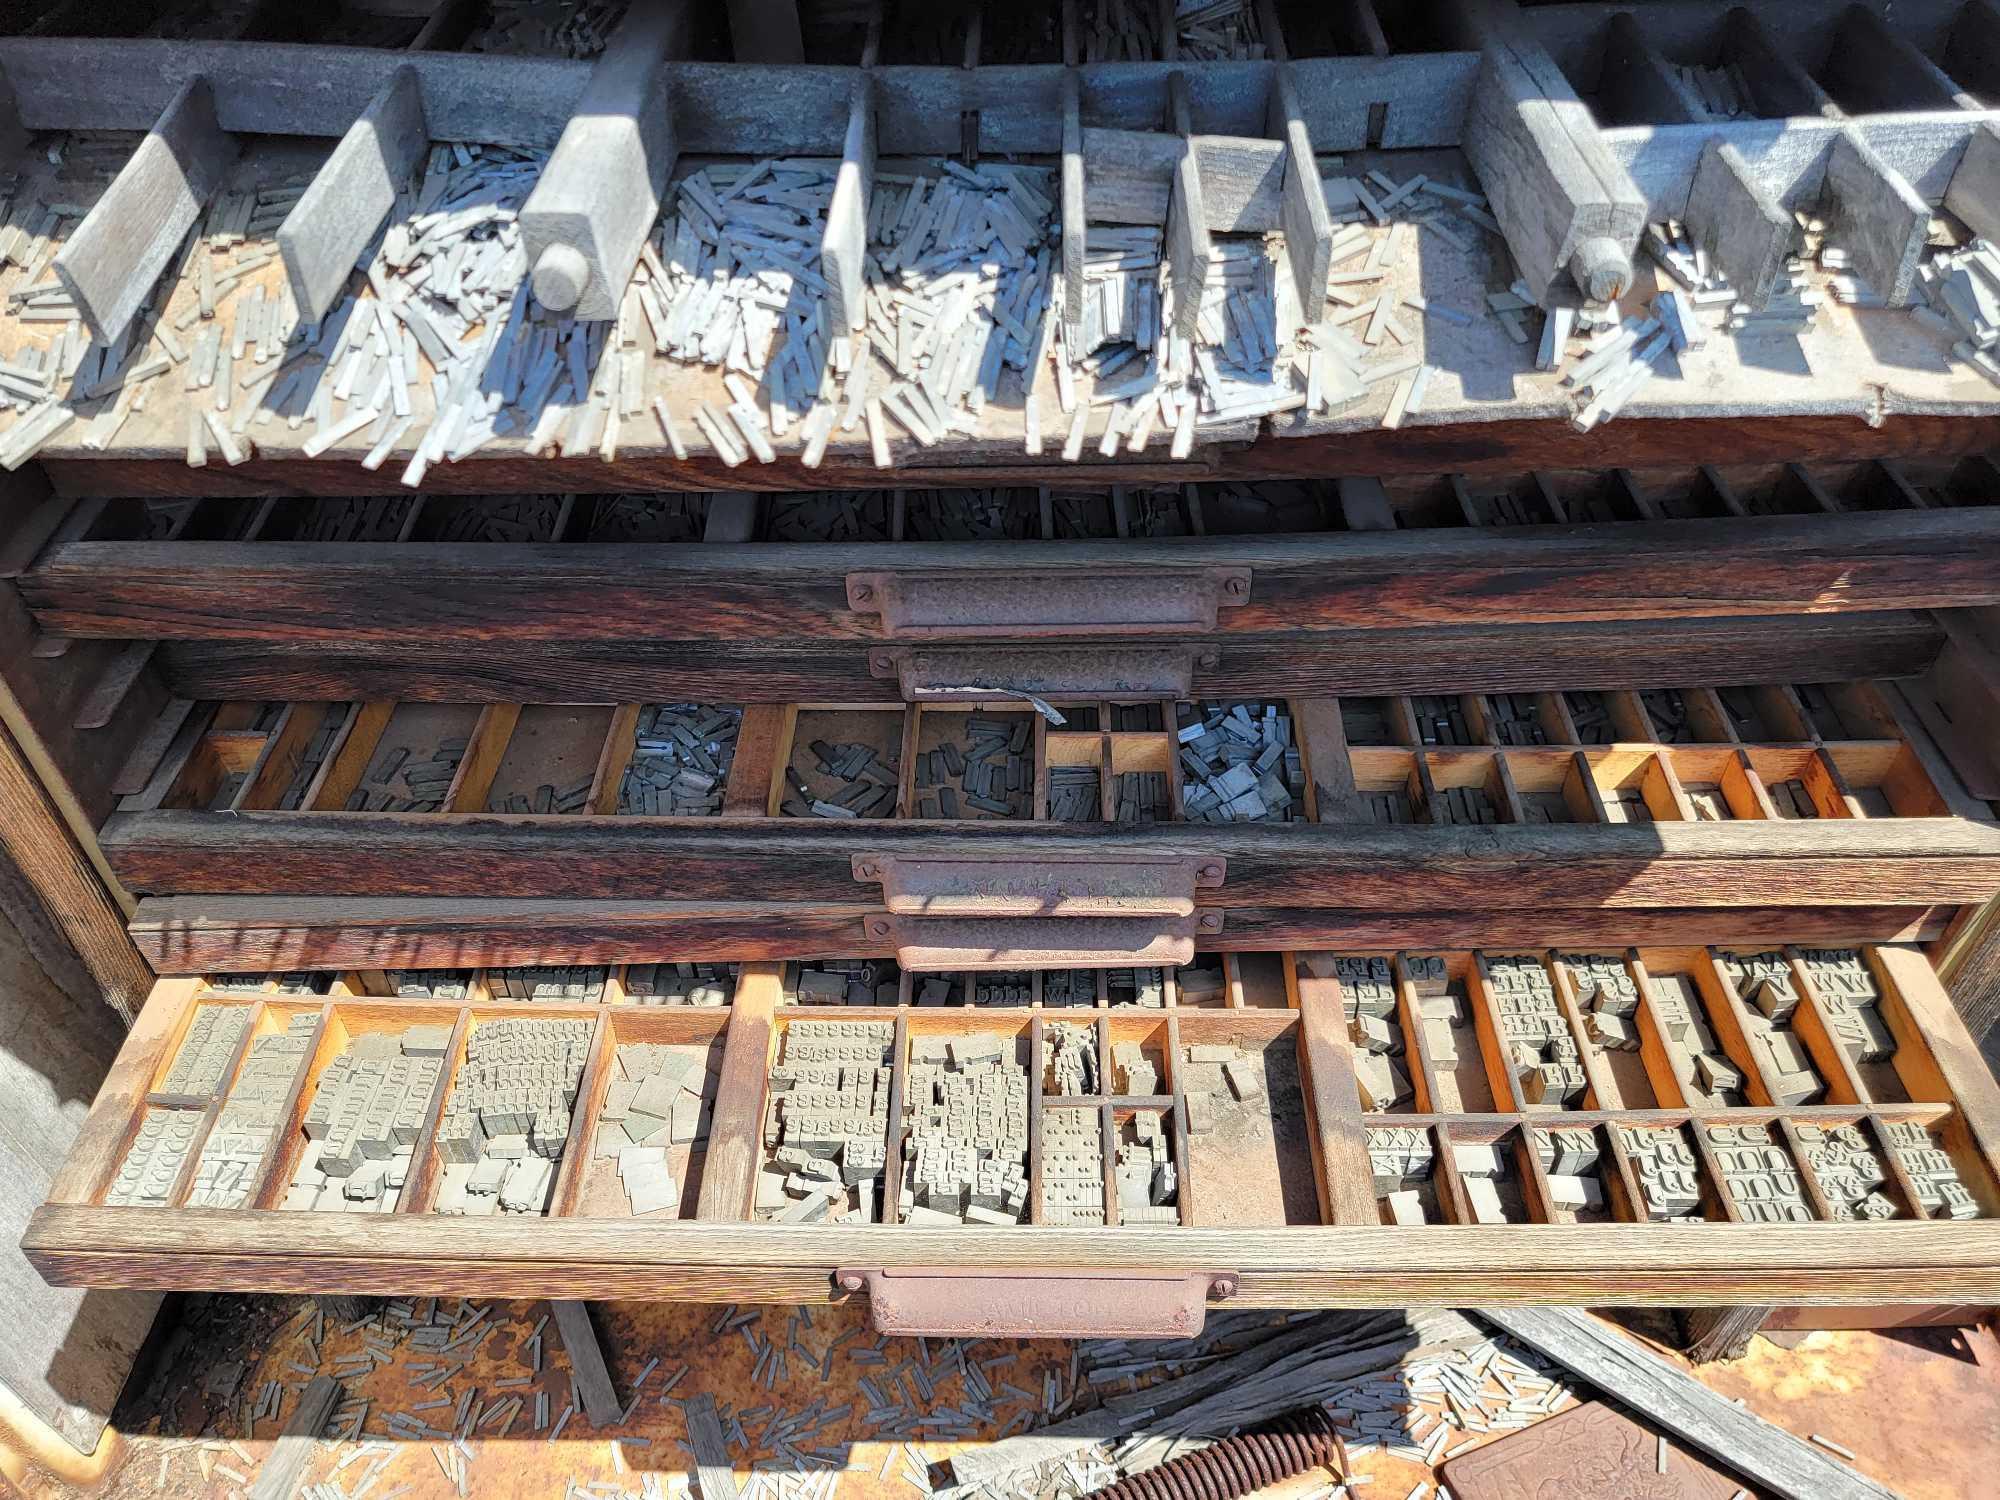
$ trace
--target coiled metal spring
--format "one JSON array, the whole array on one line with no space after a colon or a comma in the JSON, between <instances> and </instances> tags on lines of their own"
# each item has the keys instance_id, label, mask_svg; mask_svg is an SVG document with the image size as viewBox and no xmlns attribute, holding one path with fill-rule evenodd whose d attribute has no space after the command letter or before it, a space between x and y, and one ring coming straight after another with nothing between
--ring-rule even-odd
<instances>
[{"instance_id":1,"label":"coiled metal spring","mask_svg":"<svg viewBox=\"0 0 2000 1500\"><path fill-rule=\"evenodd\" d=\"M1335 1466L1338 1452L1336 1429L1325 1409L1317 1406L1296 1411L1095 1491L1088 1500L1234 1500L1320 1465Z\"/></svg>"}]
</instances>

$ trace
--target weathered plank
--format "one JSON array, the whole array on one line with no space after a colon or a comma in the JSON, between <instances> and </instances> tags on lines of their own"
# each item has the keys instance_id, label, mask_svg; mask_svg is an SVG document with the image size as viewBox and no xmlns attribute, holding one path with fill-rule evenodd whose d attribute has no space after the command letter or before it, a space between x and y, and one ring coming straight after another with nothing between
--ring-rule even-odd
<instances>
[{"instance_id":1,"label":"weathered plank","mask_svg":"<svg viewBox=\"0 0 2000 1500\"><path fill-rule=\"evenodd\" d=\"M1964 154L1953 172L1943 205L1960 219L1976 234L1990 238L2000 234L2000 130L1991 123L1984 123L1974 130L1966 143Z\"/></svg>"},{"instance_id":2,"label":"weathered plank","mask_svg":"<svg viewBox=\"0 0 2000 1500\"><path fill-rule=\"evenodd\" d=\"M553 1299L550 1304L558 1332L568 1355L585 1415L593 1425L604 1427L617 1426L624 1404L619 1400L586 1301Z\"/></svg>"},{"instance_id":3,"label":"weathered plank","mask_svg":"<svg viewBox=\"0 0 2000 1500\"><path fill-rule=\"evenodd\" d=\"M317 1449L321 1434L344 1393L340 1381L324 1374L308 1381L273 1447L264 1460L249 1491L251 1500L288 1500L298 1492L299 1481Z\"/></svg>"},{"instance_id":4,"label":"weathered plank","mask_svg":"<svg viewBox=\"0 0 2000 1500\"><path fill-rule=\"evenodd\" d=\"M881 638L880 618L851 608L844 579L855 572L978 584L1000 557L991 545L946 543L620 546L608 544L61 542L48 548L18 584L41 630L77 639L318 641L325 644L561 641L675 639L870 641ZM1517 625L1812 614L1827 617L1910 608L1963 608L2000 603L2000 507L1968 507L1560 527L1394 529L1177 540L1171 547L1126 541L1006 543L1007 572L1076 589L1135 574L1240 569L1252 575L1248 597L1216 612L1216 630L1231 636L1511 624ZM1022 621L994 621L993 634L1034 634ZM717 496L714 509L753 498ZM1361 483L1342 481L1343 505Z\"/></svg>"},{"instance_id":5,"label":"weathered plank","mask_svg":"<svg viewBox=\"0 0 2000 1500\"><path fill-rule=\"evenodd\" d=\"M296 304L304 321L317 324L340 296L359 259L394 206L396 196L421 165L429 143L423 112L421 81L414 68L399 69L342 138L275 235Z\"/></svg>"},{"instance_id":6,"label":"weathered plank","mask_svg":"<svg viewBox=\"0 0 2000 1500\"><path fill-rule=\"evenodd\" d=\"M1937 660L1942 634L1932 618L1911 611L1876 611L1849 615L1657 619L1642 631L1615 624L1459 626L1228 637L1219 649L1214 636L1156 645L1185 645L1196 661L1191 686L1196 696L1311 695L1543 690L1555 681L1570 689L1712 685L1718 659L1743 683L1797 682L1806 663L1819 681L1897 678L1924 672ZM157 655L172 690L191 698L330 701L383 698L455 702L819 701L901 703L895 667L864 643L787 641L780 650L755 642L521 642L500 653L480 643L299 645L278 641L165 643Z\"/></svg>"},{"instance_id":7,"label":"weathered plank","mask_svg":"<svg viewBox=\"0 0 2000 1500\"><path fill-rule=\"evenodd\" d=\"M1757 179L1735 147L1718 137L1711 140L1703 151L1692 182L1684 217L1691 235L1743 299L1756 308L1766 305L1789 254L1796 228L1790 216Z\"/></svg>"},{"instance_id":8,"label":"weathered plank","mask_svg":"<svg viewBox=\"0 0 2000 1500\"><path fill-rule=\"evenodd\" d=\"M1833 207L1829 220L1829 240L1849 250L1855 274L1891 306L1905 306L1913 296L1918 261L1928 234L1930 209L1906 179L1878 156L1859 132L1847 129L1833 144L1826 166L1826 187Z\"/></svg>"},{"instance_id":9,"label":"weathered plank","mask_svg":"<svg viewBox=\"0 0 2000 1500\"><path fill-rule=\"evenodd\" d=\"M829 207L821 251L822 268L828 289L828 312L833 327L859 332L867 325L864 277L868 238L867 221L876 165L875 109L872 77L864 71L855 77L843 155Z\"/></svg>"},{"instance_id":10,"label":"weathered plank","mask_svg":"<svg viewBox=\"0 0 2000 1500\"><path fill-rule=\"evenodd\" d=\"M130 928L135 942L162 974L199 974L239 967L320 969L685 961L745 962L892 956L892 946L869 936L867 917L881 913L879 904L680 903L647 901L194 896L143 899ZM1491 910L1432 907L1403 912L1237 908L1203 945L1206 951L1262 952L1285 947L1325 947L1356 951L1568 946L1593 950L1641 945L1751 945L1919 941L1940 936L1952 908L1796 907L1771 908Z\"/></svg>"},{"instance_id":11,"label":"weathered plank","mask_svg":"<svg viewBox=\"0 0 2000 1500\"><path fill-rule=\"evenodd\" d=\"M1894 1493L1838 1459L1717 1394L1585 1312L1555 1307L1480 1307L1477 1316L1501 1328L1692 1447L1733 1468L1767 1492L1794 1500L1895 1500Z\"/></svg>"},{"instance_id":12,"label":"weathered plank","mask_svg":"<svg viewBox=\"0 0 2000 1500\"><path fill-rule=\"evenodd\" d=\"M555 889L574 899L619 899L637 887L679 901L829 902L857 899L853 852L946 862L1034 861L1082 853L1101 860L1227 860L1227 881L1203 895L1202 906L1413 910L1452 903L1487 909L1928 905L1985 901L2000 889L2000 827L1947 818L1774 820L1636 825L1155 825L1109 833L1092 825L1043 824L1027 830L944 831L921 823L879 822L860 832L842 819L720 820L711 826L640 817L511 820L492 815L236 813L230 816L168 810L114 814L101 835L107 857L128 887L151 894L233 891L274 896L346 895L530 899ZM940 915L989 916L997 909L971 893L930 908Z\"/></svg>"},{"instance_id":13,"label":"weathered plank","mask_svg":"<svg viewBox=\"0 0 2000 1500\"><path fill-rule=\"evenodd\" d=\"M217 125L211 84L199 77L186 84L159 117L127 163L54 258L53 268L98 342L115 343L145 301L237 154L237 142Z\"/></svg>"}]
</instances>

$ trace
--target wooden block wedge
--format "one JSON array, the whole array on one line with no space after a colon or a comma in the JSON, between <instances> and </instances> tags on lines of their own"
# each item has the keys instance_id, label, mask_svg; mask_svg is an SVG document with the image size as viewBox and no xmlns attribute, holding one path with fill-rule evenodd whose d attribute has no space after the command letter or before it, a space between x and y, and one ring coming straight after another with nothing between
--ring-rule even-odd
<instances>
[{"instance_id":1,"label":"wooden block wedge","mask_svg":"<svg viewBox=\"0 0 2000 1500\"><path fill-rule=\"evenodd\" d=\"M54 269L96 340L109 345L123 335L237 155L237 141L217 126L213 95L206 79L196 78L182 88L98 202L55 258Z\"/></svg>"}]
</instances>

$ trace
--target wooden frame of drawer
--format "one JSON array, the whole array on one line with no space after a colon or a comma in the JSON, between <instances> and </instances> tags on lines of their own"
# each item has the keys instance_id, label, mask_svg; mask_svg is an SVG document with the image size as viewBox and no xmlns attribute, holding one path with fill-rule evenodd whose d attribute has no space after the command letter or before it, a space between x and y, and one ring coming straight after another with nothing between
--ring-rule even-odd
<instances>
[{"instance_id":1,"label":"wooden frame of drawer","mask_svg":"<svg viewBox=\"0 0 2000 1500\"><path fill-rule=\"evenodd\" d=\"M1449 1223L1384 1226L1368 1183L1366 1129L1401 1124L1435 1132L1444 1214L1462 1218L1452 1139L1486 1140L1531 1125L1667 1125L1700 1117L1722 1122L1925 1120L1988 1215L2000 1209L2000 1094L1923 959L1907 947L1868 948L1912 1102L1733 1109L1526 1109L1495 1079L1496 1114L1365 1113L1355 1089L1337 981L1314 979L1286 953L1277 969L1228 987L1223 1007L888 1011L787 1005L779 965L745 965L727 1013L597 1008L600 1066L616 1016L663 1016L679 1030L727 1025L696 1222L587 1219L469 1220L409 1210L379 1215L94 1206L203 993L199 980L164 980L143 1013L24 1242L32 1263L58 1284L306 1291L447 1289L475 1275L516 1295L818 1301L840 1296L835 1270L952 1265L969 1274L1028 1265L1129 1273L1222 1275L1243 1305L1402 1305L1413 1299L1694 1305L1751 1301L1838 1303L1952 1296L1975 1302L2000 1296L2000 1225L1985 1221L1850 1225ZM775 1032L798 1021L841 1017L923 1019L924 1028L1039 1032L1045 1020L1099 1018L1164 1039L1174 1059L1187 1036L1290 1036L1296 1043L1322 1222L1247 1228L1070 1229L783 1226L747 1222ZM363 1011L376 1027L434 1017L438 1002L354 999L338 992L326 997L211 995L210 1001ZM443 1009L492 1017L589 1013L574 1006L468 1000ZM1546 1188L1531 1152L1515 1161L1531 1219ZM572 1142L587 1138L594 1086L586 1080ZM1667 965L1713 963L1699 948L1656 958ZM1605 1132L1611 1172L1626 1171L1616 1132ZM1490 1017L1484 983L1471 983L1467 1002ZM1901 1177L1893 1183L1905 1212L1920 1212ZM1819 1002L1809 983L1800 1004L1816 1015ZM1432 1066L1420 1039L1411 1064ZM559 1183L555 1208L575 1205ZM1715 1212L1736 1219L1726 1197Z\"/></svg>"}]
</instances>

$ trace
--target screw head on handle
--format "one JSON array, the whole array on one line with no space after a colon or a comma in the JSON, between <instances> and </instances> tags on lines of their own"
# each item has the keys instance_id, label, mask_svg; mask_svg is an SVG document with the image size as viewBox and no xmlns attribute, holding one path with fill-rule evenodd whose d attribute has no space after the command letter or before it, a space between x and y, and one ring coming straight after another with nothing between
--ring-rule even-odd
<instances>
[{"instance_id":1,"label":"screw head on handle","mask_svg":"<svg viewBox=\"0 0 2000 1500\"><path fill-rule=\"evenodd\" d=\"M567 244L552 244L543 250L532 271L531 285L536 301L553 312L566 312L577 306L590 280L589 263L581 251Z\"/></svg>"}]
</instances>

